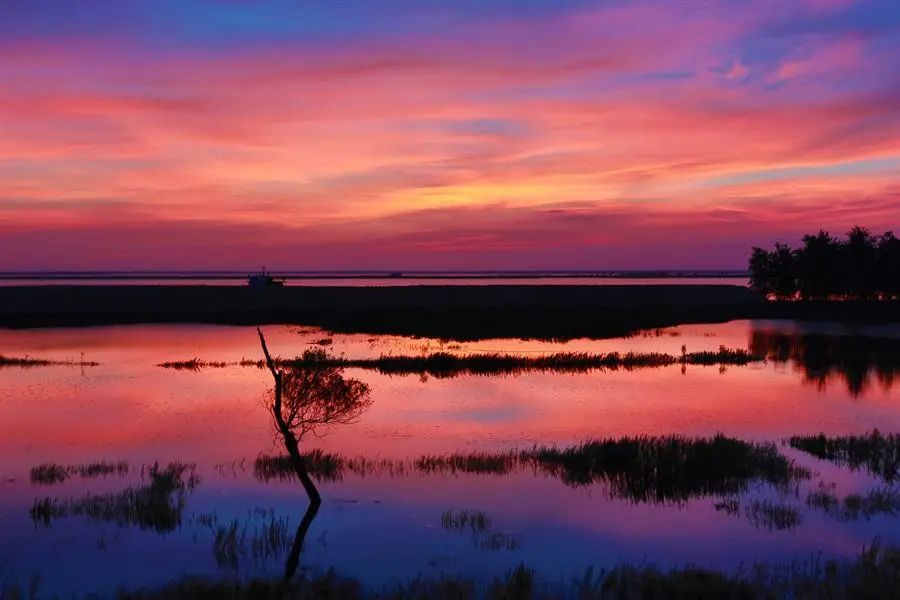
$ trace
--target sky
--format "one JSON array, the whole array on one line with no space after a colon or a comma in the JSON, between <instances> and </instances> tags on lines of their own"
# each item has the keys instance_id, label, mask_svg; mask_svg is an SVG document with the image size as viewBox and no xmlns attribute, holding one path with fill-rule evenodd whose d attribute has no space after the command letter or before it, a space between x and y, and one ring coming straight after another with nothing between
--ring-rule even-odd
<instances>
[{"instance_id":1,"label":"sky","mask_svg":"<svg viewBox=\"0 0 900 600\"><path fill-rule=\"evenodd\" d=\"M443 269L743 269L751 246L793 241L820 228L839 234L858 224L879 233L900 227L900 3L893 0L307 0L0 0L0 270L69 269Z\"/></svg>"}]
</instances>

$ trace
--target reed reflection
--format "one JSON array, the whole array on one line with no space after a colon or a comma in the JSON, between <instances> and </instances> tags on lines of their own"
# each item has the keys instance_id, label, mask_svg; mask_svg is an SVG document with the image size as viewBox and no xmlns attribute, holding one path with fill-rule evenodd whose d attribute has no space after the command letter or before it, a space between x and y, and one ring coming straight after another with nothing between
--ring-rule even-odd
<instances>
[{"instance_id":1,"label":"reed reflection","mask_svg":"<svg viewBox=\"0 0 900 600\"><path fill-rule=\"evenodd\" d=\"M36 499L30 511L30 517L35 524L49 527L54 520L74 516L83 516L94 521L136 526L141 529L165 533L171 532L180 526L187 496L199 484L194 464L170 463L163 469L157 463L146 470L147 476L143 485L129 487L119 493L89 494L79 498L58 499L49 496Z\"/></svg>"},{"instance_id":2,"label":"reed reflection","mask_svg":"<svg viewBox=\"0 0 900 600\"><path fill-rule=\"evenodd\" d=\"M604 486L611 498L622 499L635 504L681 505L698 498L727 496L742 493L759 484L767 484L778 489L784 489L810 478L810 473L800 465L783 455L774 444L749 442L718 435L710 438L688 438L677 436L639 437L593 440L568 448L548 446L519 450L442 454L400 460L380 459L374 460L313 451L304 455L305 467L322 479L339 482L348 472L357 476L406 477L413 475L472 475L499 477L526 472L551 477L570 487ZM289 457L261 455L254 464L254 476L261 481L282 480L294 477L293 464Z\"/></svg>"}]
</instances>

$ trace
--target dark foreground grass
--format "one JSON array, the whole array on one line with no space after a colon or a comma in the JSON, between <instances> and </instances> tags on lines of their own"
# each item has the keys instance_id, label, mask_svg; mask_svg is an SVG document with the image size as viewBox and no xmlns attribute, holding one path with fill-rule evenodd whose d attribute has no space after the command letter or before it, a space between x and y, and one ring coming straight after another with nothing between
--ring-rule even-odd
<instances>
[{"instance_id":1,"label":"dark foreground grass","mask_svg":"<svg viewBox=\"0 0 900 600\"><path fill-rule=\"evenodd\" d=\"M428 375L439 379L464 375L488 375L515 374L533 371L558 372L587 372L597 370L625 370L671 366L679 364L704 365L744 365L764 359L741 349L730 349L723 346L717 351L686 353L679 356L661 353L557 353L540 356L524 356L500 353L479 353L460 355L441 352L418 356L410 355L384 356L368 359L352 359L332 356L320 349L313 349L296 358L276 360L279 365L291 368L355 368L375 370L387 375ZM192 360L162 362L158 366L171 369L195 371L205 368L220 368L234 366L250 366L262 368L266 365L261 361L244 360L235 362Z\"/></svg>"},{"instance_id":2,"label":"dark foreground grass","mask_svg":"<svg viewBox=\"0 0 900 600\"><path fill-rule=\"evenodd\" d=\"M479 598L498 600L578 599L583 600L666 600L720 599L739 600L786 599L820 599L824 600L897 598L900 594L900 549L883 547L876 543L862 551L856 559L844 561L825 561L815 558L806 562L774 565L758 564L730 573L690 566L667 570L651 564L622 565L609 569L586 569L582 576L569 581L549 582L541 580L532 569L521 565L487 583L462 576L443 576L429 579L421 578L380 588L368 588L355 579L343 577L331 570L285 583L275 580L215 580L188 578L156 589L122 590L115 596L121 600L185 600L189 599L260 600L310 600L317 599L350 600L377 599L382 600L467 600ZM8 582L0 591L4 599L27 598L30 591Z\"/></svg>"},{"instance_id":3,"label":"dark foreground grass","mask_svg":"<svg viewBox=\"0 0 900 600\"><path fill-rule=\"evenodd\" d=\"M823 434L812 436L793 436L788 441L791 446L821 459L830 461L854 470L865 470L889 483L896 481L900 475L900 435L896 434L883 435L877 429L868 434L858 436L828 437Z\"/></svg>"},{"instance_id":4,"label":"dark foreground grass","mask_svg":"<svg viewBox=\"0 0 900 600\"><path fill-rule=\"evenodd\" d=\"M712 496L721 497L737 494L756 484L766 484L781 487L809 477L809 473L781 454L773 444L754 444L718 435L712 438L656 437L632 437L590 441L574 447L562 449L552 446L492 453L488 452L456 453L423 456L412 460L369 460L313 451L304 456L309 473L321 481L336 481L351 473L359 476L376 475L407 475L411 473L449 475L470 474L500 477L515 472L529 471L556 478L571 487L606 484L611 496L639 503L681 503L693 498ZM260 455L254 463L254 473L259 480L292 479L295 475L289 457Z\"/></svg>"}]
</instances>

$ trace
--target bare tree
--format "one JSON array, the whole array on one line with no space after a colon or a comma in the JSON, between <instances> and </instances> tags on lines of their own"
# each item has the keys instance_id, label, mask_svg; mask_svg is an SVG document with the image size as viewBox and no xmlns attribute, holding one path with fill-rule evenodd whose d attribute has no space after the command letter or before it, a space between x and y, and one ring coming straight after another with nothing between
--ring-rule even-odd
<instances>
[{"instance_id":1,"label":"bare tree","mask_svg":"<svg viewBox=\"0 0 900 600\"><path fill-rule=\"evenodd\" d=\"M295 470L312 503L319 505L321 498L309 474L299 447L300 439L308 433L320 434L325 427L336 424L349 424L357 421L359 417L371 404L369 385L357 380L344 378L340 368L325 365L319 366L289 367L281 370L270 354L262 330L257 328L266 363L275 381L273 401L270 408L276 427L282 438Z\"/></svg>"},{"instance_id":2,"label":"bare tree","mask_svg":"<svg viewBox=\"0 0 900 600\"><path fill-rule=\"evenodd\" d=\"M280 369L268 350L263 332L258 328L258 333L267 366L274 379L274 389L272 403L269 407L277 430L282 438L295 472L310 500L310 504L297 530L286 564L282 585L286 587L296 571L306 535L319 510L321 497L309 473L299 446L301 438L308 433L318 434L329 425L354 423L371 404L368 385L355 379L344 379L342 369L324 364L300 367L291 367Z\"/></svg>"}]
</instances>

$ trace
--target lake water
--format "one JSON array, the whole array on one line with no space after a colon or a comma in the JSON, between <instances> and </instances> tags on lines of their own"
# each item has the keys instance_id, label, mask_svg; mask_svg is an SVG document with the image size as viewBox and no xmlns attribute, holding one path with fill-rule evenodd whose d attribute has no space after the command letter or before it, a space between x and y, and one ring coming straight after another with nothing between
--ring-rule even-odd
<instances>
[{"instance_id":1,"label":"lake water","mask_svg":"<svg viewBox=\"0 0 900 600\"><path fill-rule=\"evenodd\" d=\"M414 578L457 573L487 581L522 563L533 568L544 581L569 582L588 568L647 562L668 566L695 564L733 572L753 562L803 561L816 557L852 558L875 539L900 544L900 518L888 510L841 515L809 500L822 492L839 499L894 487L890 478L815 458L785 443L788 436L824 433L835 436L900 431L900 386L894 385L895 363L885 363L883 349L900 346L898 327L850 329L841 325L741 321L715 325L685 325L617 339L555 342L501 339L462 343L394 336L333 335L308 327L266 326L268 345L275 354L289 358L313 347L352 358L431 353L503 352L532 356L555 352L695 352L727 346L778 358L743 366L679 366L571 373L542 371L500 376L390 376L372 370L346 369L342 375L369 384L369 401L353 423L330 426L300 440L303 451L320 450L338 463L317 473L323 503L304 536L296 577L333 570L375 588ZM266 369L237 366L190 371L155 366L169 360L237 361L262 357L256 332L250 327L143 325L76 329L0 330L0 355L97 362L97 366L4 367L0 374L0 577L36 585L40 594L65 596L158 586L186 577L281 577L308 504L300 484L285 473L267 471L259 458L285 454L267 408L273 379ZM757 477L700 489L638 488L624 477L584 481L525 460L502 468L466 466L452 456L502 457L539 446L570 447L589 440L634 436L704 438L719 434L754 444L772 443L802 476L778 483ZM161 472L173 464L163 515L140 515L157 463ZM34 468L48 463L67 469L62 476L42 476ZM106 462L104 474L78 465Z\"/></svg>"}]
</instances>

